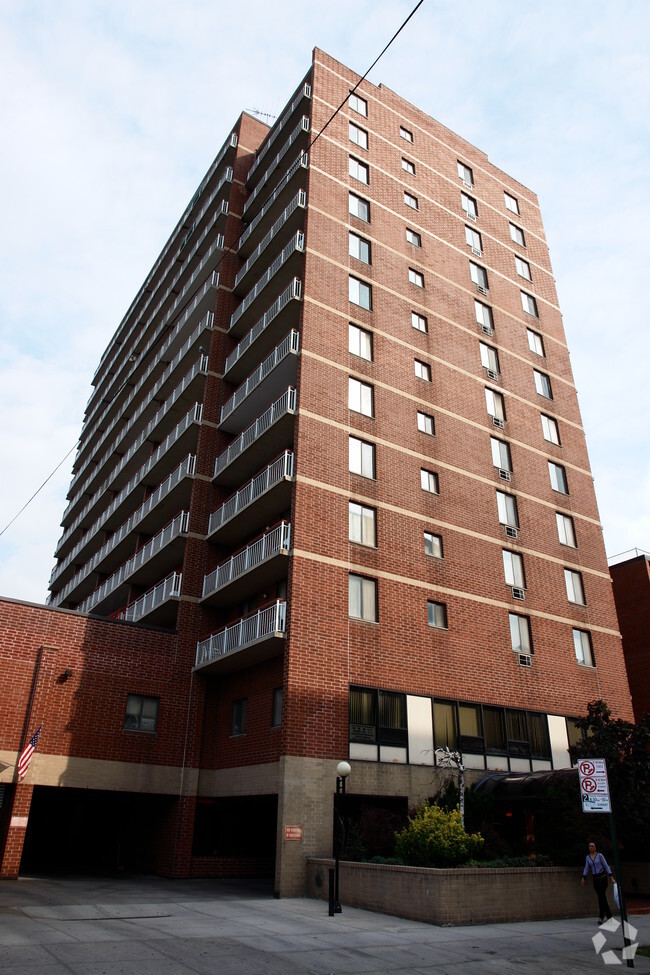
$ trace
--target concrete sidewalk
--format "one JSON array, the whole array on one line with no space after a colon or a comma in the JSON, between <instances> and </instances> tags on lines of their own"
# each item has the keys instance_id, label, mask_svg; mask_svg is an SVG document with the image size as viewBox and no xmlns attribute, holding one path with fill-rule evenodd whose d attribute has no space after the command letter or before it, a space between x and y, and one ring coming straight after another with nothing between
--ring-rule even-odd
<instances>
[{"instance_id":1,"label":"concrete sidewalk","mask_svg":"<svg viewBox=\"0 0 650 975\"><path fill-rule=\"evenodd\" d=\"M325 902L303 899L274 900L269 886L249 881L169 880L154 877L115 879L24 878L14 881L0 881L0 972L4 975L192 975L342 975L346 973L405 975L472 975L485 972L565 975L611 969L601 957L610 948L620 954L622 933L610 934L599 958L591 939L598 931L595 918L448 928L419 923L345 907L342 914L330 919ZM650 945L650 916L630 917L642 945ZM635 970L650 973L650 958L636 956Z\"/></svg>"}]
</instances>

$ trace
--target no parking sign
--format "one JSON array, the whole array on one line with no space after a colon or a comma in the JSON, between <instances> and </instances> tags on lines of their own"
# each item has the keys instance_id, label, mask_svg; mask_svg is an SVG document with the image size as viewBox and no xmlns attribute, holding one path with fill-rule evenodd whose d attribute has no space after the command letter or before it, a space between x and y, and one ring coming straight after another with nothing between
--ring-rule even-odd
<instances>
[{"instance_id":1,"label":"no parking sign","mask_svg":"<svg viewBox=\"0 0 650 975\"><path fill-rule=\"evenodd\" d=\"M606 765L605 759L581 759L578 764L581 798L583 812L598 813L611 813L611 807Z\"/></svg>"}]
</instances>

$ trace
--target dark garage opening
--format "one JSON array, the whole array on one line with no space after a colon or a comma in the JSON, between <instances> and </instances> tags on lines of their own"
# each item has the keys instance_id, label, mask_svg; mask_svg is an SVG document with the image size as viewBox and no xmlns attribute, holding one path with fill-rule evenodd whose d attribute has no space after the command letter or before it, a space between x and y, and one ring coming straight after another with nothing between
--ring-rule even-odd
<instances>
[{"instance_id":1,"label":"dark garage opening","mask_svg":"<svg viewBox=\"0 0 650 975\"><path fill-rule=\"evenodd\" d=\"M193 848L193 856L196 868L198 859L203 861L205 871L221 876L273 877L275 869L277 814L277 795L263 795L258 796L224 797L200 797L197 802Z\"/></svg>"}]
</instances>

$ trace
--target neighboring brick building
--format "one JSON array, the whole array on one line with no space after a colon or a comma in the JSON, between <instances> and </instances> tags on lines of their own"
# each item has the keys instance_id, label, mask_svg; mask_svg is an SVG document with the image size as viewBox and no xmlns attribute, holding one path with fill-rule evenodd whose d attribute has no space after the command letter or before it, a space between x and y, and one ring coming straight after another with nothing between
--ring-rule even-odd
<instances>
[{"instance_id":1,"label":"neighboring brick building","mask_svg":"<svg viewBox=\"0 0 650 975\"><path fill-rule=\"evenodd\" d=\"M36 719L47 724L26 783L5 788L4 827L15 864L35 786L24 856L38 864L51 823L84 819L95 800L117 823L127 807L132 833L109 830L118 861L133 865L132 835L143 838L148 866L176 875L260 870L275 861L276 890L286 895L305 891L305 856L330 852L336 761L352 760L351 793L416 801L430 794L436 746L460 747L469 770L566 767L573 718L602 696L620 717L632 711L586 446L538 203L534 193L493 166L486 155L386 88L359 81L359 76L316 49L311 67L272 130L243 113L117 330L95 373L50 585L52 609L3 603L11 636L4 649L22 695L2 724L2 782L11 783L17 753ZM23 727L39 646L58 648L41 656L39 713Z\"/></svg>"},{"instance_id":2,"label":"neighboring brick building","mask_svg":"<svg viewBox=\"0 0 650 975\"><path fill-rule=\"evenodd\" d=\"M635 555L625 560L609 565L615 603L622 640L623 651L632 698L635 720L640 721L650 710L650 681L647 676L650 669L650 556L646 553L635 550Z\"/></svg>"}]
</instances>

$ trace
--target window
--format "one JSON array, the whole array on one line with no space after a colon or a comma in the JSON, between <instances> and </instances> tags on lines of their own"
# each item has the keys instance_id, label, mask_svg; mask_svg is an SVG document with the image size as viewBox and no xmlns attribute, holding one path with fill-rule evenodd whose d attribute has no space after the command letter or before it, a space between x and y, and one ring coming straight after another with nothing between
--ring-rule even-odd
<instances>
[{"instance_id":1,"label":"window","mask_svg":"<svg viewBox=\"0 0 650 975\"><path fill-rule=\"evenodd\" d=\"M367 118L367 101L355 94L350 93L348 101L350 109Z\"/></svg>"},{"instance_id":2,"label":"window","mask_svg":"<svg viewBox=\"0 0 650 975\"><path fill-rule=\"evenodd\" d=\"M412 175L415 175L415 165L412 161L402 157L401 164L403 170Z\"/></svg>"},{"instance_id":3,"label":"window","mask_svg":"<svg viewBox=\"0 0 650 975\"><path fill-rule=\"evenodd\" d=\"M353 123L349 121L349 141L355 144L364 150L368 150L368 135L367 131L359 127Z\"/></svg>"},{"instance_id":4,"label":"window","mask_svg":"<svg viewBox=\"0 0 650 975\"><path fill-rule=\"evenodd\" d=\"M483 728L480 705L458 702L459 731L459 745L465 752L484 752Z\"/></svg>"},{"instance_id":5,"label":"window","mask_svg":"<svg viewBox=\"0 0 650 975\"><path fill-rule=\"evenodd\" d=\"M443 603L432 601L428 601L428 625L437 628L447 629L447 612L446 605Z\"/></svg>"},{"instance_id":6,"label":"window","mask_svg":"<svg viewBox=\"0 0 650 975\"><path fill-rule=\"evenodd\" d=\"M408 206L416 210L420 209L419 208L419 204L417 198L411 194L405 191L404 194L404 203Z\"/></svg>"},{"instance_id":7,"label":"window","mask_svg":"<svg viewBox=\"0 0 650 975\"><path fill-rule=\"evenodd\" d=\"M491 446L492 462L494 467L508 472L512 472L512 466L510 449L509 444L494 437L490 437Z\"/></svg>"},{"instance_id":8,"label":"window","mask_svg":"<svg viewBox=\"0 0 650 975\"><path fill-rule=\"evenodd\" d=\"M577 544L574 525L573 518L556 511L556 519L559 542L570 547L577 548Z\"/></svg>"},{"instance_id":9,"label":"window","mask_svg":"<svg viewBox=\"0 0 650 975\"><path fill-rule=\"evenodd\" d=\"M424 288L424 277L422 273L412 268L409 268L408 277L409 275L409 282L420 288Z\"/></svg>"},{"instance_id":10,"label":"window","mask_svg":"<svg viewBox=\"0 0 650 975\"><path fill-rule=\"evenodd\" d=\"M509 613L509 618L512 650L518 653L529 654L533 653L530 629L530 622L528 617L513 613Z\"/></svg>"},{"instance_id":11,"label":"window","mask_svg":"<svg viewBox=\"0 0 650 975\"><path fill-rule=\"evenodd\" d=\"M352 193L349 193L349 214L356 217L365 222L370 222L370 205L368 201Z\"/></svg>"},{"instance_id":12,"label":"window","mask_svg":"<svg viewBox=\"0 0 650 975\"><path fill-rule=\"evenodd\" d=\"M537 370L534 370L534 377L535 387L538 394L546 398L553 399L550 378L547 374L542 373Z\"/></svg>"},{"instance_id":13,"label":"window","mask_svg":"<svg viewBox=\"0 0 650 975\"><path fill-rule=\"evenodd\" d=\"M273 690L272 707L272 714L271 727L276 728L281 726L282 710L282 688L278 687Z\"/></svg>"},{"instance_id":14,"label":"window","mask_svg":"<svg viewBox=\"0 0 650 975\"><path fill-rule=\"evenodd\" d=\"M371 245L369 241L351 232L349 234L349 255L354 258L359 260L368 265L371 265Z\"/></svg>"},{"instance_id":15,"label":"window","mask_svg":"<svg viewBox=\"0 0 650 975\"><path fill-rule=\"evenodd\" d=\"M430 365L421 361L416 359L414 362L414 372L416 377L427 382L431 382L431 369Z\"/></svg>"},{"instance_id":16,"label":"window","mask_svg":"<svg viewBox=\"0 0 650 975\"><path fill-rule=\"evenodd\" d=\"M413 144L414 139L413 137L413 133L402 126L400 126L400 137Z\"/></svg>"},{"instance_id":17,"label":"window","mask_svg":"<svg viewBox=\"0 0 650 975\"><path fill-rule=\"evenodd\" d=\"M406 694L363 688L351 688L349 700L349 737L351 742L398 747L405 747L408 743Z\"/></svg>"},{"instance_id":18,"label":"window","mask_svg":"<svg viewBox=\"0 0 650 975\"><path fill-rule=\"evenodd\" d=\"M548 466L551 485L554 490L564 494L568 494L568 485L565 468L549 461Z\"/></svg>"},{"instance_id":19,"label":"window","mask_svg":"<svg viewBox=\"0 0 650 975\"><path fill-rule=\"evenodd\" d=\"M349 614L351 618L372 622L377 622L377 584L375 580L351 574L349 574Z\"/></svg>"},{"instance_id":20,"label":"window","mask_svg":"<svg viewBox=\"0 0 650 975\"><path fill-rule=\"evenodd\" d=\"M568 601L575 604L586 605L583 582L581 573L574 570L564 569L564 575Z\"/></svg>"},{"instance_id":21,"label":"window","mask_svg":"<svg viewBox=\"0 0 650 975\"><path fill-rule=\"evenodd\" d=\"M525 589L525 580L523 558L520 554L507 550L502 550L505 581L508 586Z\"/></svg>"},{"instance_id":22,"label":"window","mask_svg":"<svg viewBox=\"0 0 650 975\"><path fill-rule=\"evenodd\" d=\"M506 209L516 214L519 214L519 208L517 199L511 195L504 191L504 198Z\"/></svg>"},{"instance_id":23,"label":"window","mask_svg":"<svg viewBox=\"0 0 650 975\"><path fill-rule=\"evenodd\" d=\"M246 731L247 707L247 698L233 701L233 708L231 736L240 736L245 735Z\"/></svg>"},{"instance_id":24,"label":"window","mask_svg":"<svg viewBox=\"0 0 650 975\"><path fill-rule=\"evenodd\" d=\"M455 702L447 701L434 700L433 709L435 737L435 746L444 748L447 747L451 750L455 750L457 746L457 710Z\"/></svg>"},{"instance_id":25,"label":"window","mask_svg":"<svg viewBox=\"0 0 650 975\"><path fill-rule=\"evenodd\" d=\"M372 310L372 290L370 285L350 275L349 280L349 298L350 302L368 310Z\"/></svg>"},{"instance_id":26,"label":"window","mask_svg":"<svg viewBox=\"0 0 650 975\"><path fill-rule=\"evenodd\" d=\"M507 742L504 711L500 708L484 706L483 713L486 752L493 754L507 754Z\"/></svg>"},{"instance_id":27,"label":"window","mask_svg":"<svg viewBox=\"0 0 650 975\"><path fill-rule=\"evenodd\" d=\"M486 406L488 415L502 424L506 420L504 398L502 394L487 387L485 389Z\"/></svg>"},{"instance_id":28,"label":"window","mask_svg":"<svg viewBox=\"0 0 650 975\"><path fill-rule=\"evenodd\" d=\"M515 256L515 260L516 270L518 275L530 281L532 280L530 266L528 262L517 256Z\"/></svg>"},{"instance_id":29,"label":"window","mask_svg":"<svg viewBox=\"0 0 650 975\"><path fill-rule=\"evenodd\" d=\"M147 732L156 732L159 704L159 698L128 694L123 729L127 730Z\"/></svg>"},{"instance_id":30,"label":"window","mask_svg":"<svg viewBox=\"0 0 650 975\"><path fill-rule=\"evenodd\" d=\"M428 532L424 532L424 547L425 555L441 559L443 558L442 539L439 535Z\"/></svg>"},{"instance_id":31,"label":"window","mask_svg":"<svg viewBox=\"0 0 650 975\"><path fill-rule=\"evenodd\" d=\"M375 448L374 444L366 442L354 437L349 437L349 469L351 473L355 473L365 477L374 479L375 475Z\"/></svg>"},{"instance_id":32,"label":"window","mask_svg":"<svg viewBox=\"0 0 650 975\"><path fill-rule=\"evenodd\" d=\"M353 378L349 376L349 409L354 412L370 417L374 416L374 403L373 386Z\"/></svg>"},{"instance_id":33,"label":"window","mask_svg":"<svg viewBox=\"0 0 650 975\"><path fill-rule=\"evenodd\" d=\"M458 160L457 165L458 176L466 183L473 185L474 181L473 173L472 169L468 166L459 161Z\"/></svg>"},{"instance_id":34,"label":"window","mask_svg":"<svg viewBox=\"0 0 650 975\"><path fill-rule=\"evenodd\" d=\"M512 495L506 494L500 491L496 492L499 521L501 525L517 528L519 527L519 522L516 498Z\"/></svg>"},{"instance_id":35,"label":"window","mask_svg":"<svg viewBox=\"0 0 650 975\"><path fill-rule=\"evenodd\" d=\"M542 336L538 333L528 328L527 329L527 338L530 351L531 351L544 358L545 354Z\"/></svg>"},{"instance_id":36,"label":"window","mask_svg":"<svg viewBox=\"0 0 650 975\"><path fill-rule=\"evenodd\" d=\"M480 233L470 227L465 226L465 236L467 245L471 247L474 253L478 252L480 253L482 249L482 241Z\"/></svg>"},{"instance_id":37,"label":"window","mask_svg":"<svg viewBox=\"0 0 650 975\"><path fill-rule=\"evenodd\" d=\"M419 411L417 413L417 430L428 435L434 435L435 429L434 417Z\"/></svg>"},{"instance_id":38,"label":"window","mask_svg":"<svg viewBox=\"0 0 650 975\"><path fill-rule=\"evenodd\" d=\"M372 508L350 501L349 504L349 541L370 547L376 547L376 511Z\"/></svg>"},{"instance_id":39,"label":"window","mask_svg":"<svg viewBox=\"0 0 650 975\"><path fill-rule=\"evenodd\" d=\"M477 204L475 199L463 192L461 192L461 205L463 210L470 219L476 220L478 216Z\"/></svg>"},{"instance_id":40,"label":"window","mask_svg":"<svg viewBox=\"0 0 650 975\"><path fill-rule=\"evenodd\" d=\"M517 226L511 223L509 225L511 240L515 243L521 246L525 246L525 239L523 230Z\"/></svg>"},{"instance_id":41,"label":"window","mask_svg":"<svg viewBox=\"0 0 650 975\"><path fill-rule=\"evenodd\" d=\"M435 473L421 468L421 484L422 490L428 493L439 494L439 488L438 475Z\"/></svg>"},{"instance_id":42,"label":"window","mask_svg":"<svg viewBox=\"0 0 650 975\"><path fill-rule=\"evenodd\" d=\"M496 374L499 374L499 363L497 350L483 342L479 342L480 356L481 364L488 370Z\"/></svg>"},{"instance_id":43,"label":"window","mask_svg":"<svg viewBox=\"0 0 650 975\"><path fill-rule=\"evenodd\" d=\"M351 156L349 158L349 175L360 182L365 184L369 184L369 166Z\"/></svg>"},{"instance_id":44,"label":"window","mask_svg":"<svg viewBox=\"0 0 650 975\"><path fill-rule=\"evenodd\" d=\"M595 666L590 634L586 631L575 629L572 630L576 658L579 664L587 666Z\"/></svg>"},{"instance_id":45,"label":"window","mask_svg":"<svg viewBox=\"0 0 650 975\"><path fill-rule=\"evenodd\" d=\"M428 322L426 317L418 313L412 311L411 314L412 327L419 331L426 333L428 330Z\"/></svg>"},{"instance_id":46,"label":"window","mask_svg":"<svg viewBox=\"0 0 650 975\"><path fill-rule=\"evenodd\" d=\"M488 290L488 279L486 269L470 261L470 275L471 279L476 286L486 291Z\"/></svg>"},{"instance_id":47,"label":"window","mask_svg":"<svg viewBox=\"0 0 650 975\"><path fill-rule=\"evenodd\" d=\"M544 414L541 414L541 421L544 439L547 441L560 446L559 430L557 422L555 419Z\"/></svg>"},{"instance_id":48,"label":"window","mask_svg":"<svg viewBox=\"0 0 650 975\"><path fill-rule=\"evenodd\" d=\"M522 309L528 314L535 317L539 317L536 301L534 297L522 291L521 294Z\"/></svg>"},{"instance_id":49,"label":"window","mask_svg":"<svg viewBox=\"0 0 650 975\"><path fill-rule=\"evenodd\" d=\"M414 231L409 228L406 228L406 238L407 242L417 247L421 247L421 235Z\"/></svg>"},{"instance_id":50,"label":"window","mask_svg":"<svg viewBox=\"0 0 650 975\"><path fill-rule=\"evenodd\" d=\"M349 352L368 361L372 361L373 357L373 352L372 333L358 327L349 322Z\"/></svg>"},{"instance_id":51,"label":"window","mask_svg":"<svg viewBox=\"0 0 650 975\"><path fill-rule=\"evenodd\" d=\"M483 327L492 331L494 326L492 309L483 303L475 299L474 301L476 321Z\"/></svg>"}]
</instances>

